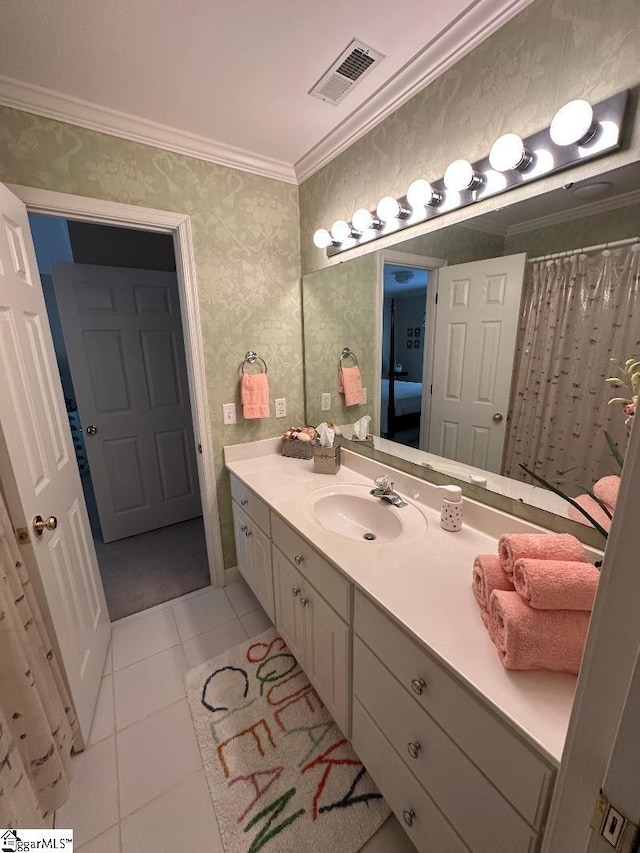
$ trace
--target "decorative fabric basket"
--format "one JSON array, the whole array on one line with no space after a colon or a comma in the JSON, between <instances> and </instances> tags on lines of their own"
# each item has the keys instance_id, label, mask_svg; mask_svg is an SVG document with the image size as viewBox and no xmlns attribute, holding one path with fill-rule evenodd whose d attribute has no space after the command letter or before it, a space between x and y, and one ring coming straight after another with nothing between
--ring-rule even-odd
<instances>
[{"instance_id":1,"label":"decorative fabric basket","mask_svg":"<svg viewBox=\"0 0 640 853\"><path fill-rule=\"evenodd\" d=\"M307 442L296 440L282 440L281 445L281 455L294 458L307 459L312 459L314 452L314 444L311 442Z\"/></svg>"},{"instance_id":2,"label":"decorative fabric basket","mask_svg":"<svg viewBox=\"0 0 640 853\"><path fill-rule=\"evenodd\" d=\"M313 455L314 461L314 472L324 474L337 474L340 467L340 444L329 447L323 447L319 445L315 446Z\"/></svg>"}]
</instances>

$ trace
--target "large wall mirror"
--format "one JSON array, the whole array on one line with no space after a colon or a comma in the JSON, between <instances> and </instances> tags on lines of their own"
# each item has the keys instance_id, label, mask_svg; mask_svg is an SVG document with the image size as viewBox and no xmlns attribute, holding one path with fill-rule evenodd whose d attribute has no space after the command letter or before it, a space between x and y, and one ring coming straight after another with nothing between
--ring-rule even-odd
<instances>
[{"instance_id":1,"label":"large wall mirror","mask_svg":"<svg viewBox=\"0 0 640 853\"><path fill-rule=\"evenodd\" d=\"M640 356L640 166L635 163L412 239L304 276L303 295L307 421L315 425L324 420L348 426L369 414L377 450L429 479L453 478L471 486L472 496L498 494L566 516L567 502L533 485L520 466L520 462L550 480L564 479L566 492L575 494L617 469L604 435L607 430L624 452L629 432L621 405L607 405L613 394L605 379L612 375L610 359ZM345 346L356 356L366 394L363 403L346 407L337 382L340 354Z\"/></svg>"}]
</instances>

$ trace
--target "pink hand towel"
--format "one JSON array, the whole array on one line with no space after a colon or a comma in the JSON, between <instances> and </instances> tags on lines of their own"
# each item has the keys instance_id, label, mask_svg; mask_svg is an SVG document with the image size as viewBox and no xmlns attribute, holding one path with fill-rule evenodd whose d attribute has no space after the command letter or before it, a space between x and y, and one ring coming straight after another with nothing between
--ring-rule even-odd
<instances>
[{"instance_id":1,"label":"pink hand towel","mask_svg":"<svg viewBox=\"0 0 640 853\"><path fill-rule=\"evenodd\" d=\"M490 605L490 617L492 621L492 637L497 648L499 657L505 668L517 670L549 670L578 674L591 615L589 611L567 610L536 610L529 607L517 592L495 590L492 594Z\"/></svg>"},{"instance_id":2,"label":"pink hand towel","mask_svg":"<svg viewBox=\"0 0 640 853\"><path fill-rule=\"evenodd\" d=\"M521 558L530 558L556 560L584 561L584 550L578 539L570 534L505 534L500 537L498 545L498 551L503 569L512 583L515 561Z\"/></svg>"},{"instance_id":3,"label":"pink hand towel","mask_svg":"<svg viewBox=\"0 0 640 853\"><path fill-rule=\"evenodd\" d=\"M245 419L265 418L270 416L268 382L266 373L260 373L258 374L243 374L241 382L241 399L243 410L243 415Z\"/></svg>"},{"instance_id":4,"label":"pink hand towel","mask_svg":"<svg viewBox=\"0 0 640 853\"><path fill-rule=\"evenodd\" d=\"M341 368L339 372L338 388L340 393L344 393L346 407L364 403L364 398L361 375L358 366L347 367Z\"/></svg>"},{"instance_id":5,"label":"pink hand towel","mask_svg":"<svg viewBox=\"0 0 640 853\"><path fill-rule=\"evenodd\" d=\"M620 483L620 477L616 475L611 475L602 478L596 482L593 488L593 493L613 511L615 511Z\"/></svg>"},{"instance_id":6,"label":"pink hand towel","mask_svg":"<svg viewBox=\"0 0 640 853\"><path fill-rule=\"evenodd\" d=\"M491 592L495 589L514 591L514 587L501 566L499 558L493 555L477 555L474 561L472 573L472 591L482 610L488 610Z\"/></svg>"},{"instance_id":7,"label":"pink hand towel","mask_svg":"<svg viewBox=\"0 0 640 853\"><path fill-rule=\"evenodd\" d=\"M611 527L611 520L601 506L594 501L589 495L585 494L575 498L576 503L583 507L595 521L599 523L608 532ZM588 526L592 526L588 519L573 506L569 504L568 511L568 515L571 519Z\"/></svg>"},{"instance_id":8,"label":"pink hand towel","mask_svg":"<svg viewBox=\"0 0 640 853\"><path fill-rule=\"evenodd\" d=\"M600 577L600 573L593 564L586 562L543 560L525 558L516 561L514 569L514 588L530 607L543 610L592 610Z\"/></svg>"}]
</instances>

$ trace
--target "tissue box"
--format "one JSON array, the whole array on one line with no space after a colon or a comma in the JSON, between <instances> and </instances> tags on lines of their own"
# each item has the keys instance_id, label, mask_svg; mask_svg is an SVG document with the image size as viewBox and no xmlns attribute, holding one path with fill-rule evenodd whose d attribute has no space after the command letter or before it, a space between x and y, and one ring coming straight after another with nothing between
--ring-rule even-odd
<instances>
[{"instance_id":1,"label":"tissue box","mask_svg":"<svg viewBox=\"0 0 640 853\"><path fill-rule=\"evenodd\" d=\"M324 474L336 474L340 467L340 445L335 445L332 447L324 447L316 445L313 452L314 466L314 472Z\"/></svg>"},{"instance_id":2,"label":"tissue box","mask_svg":"<svg viewBox=\"0 0 640 853\"><path fill-rule=\"evenodd\" d=\"M358 443L374 449L374 438L372 434L368 434L365 439L360 439L354 434L351 439L354 443Z\"/></svg>"}]
</instances>

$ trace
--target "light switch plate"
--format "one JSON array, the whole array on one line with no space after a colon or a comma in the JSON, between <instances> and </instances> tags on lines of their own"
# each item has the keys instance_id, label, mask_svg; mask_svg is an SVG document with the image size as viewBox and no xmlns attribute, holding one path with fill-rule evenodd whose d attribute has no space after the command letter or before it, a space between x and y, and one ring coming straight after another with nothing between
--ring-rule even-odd
<instances>
[{"instance_id":1,"label":"light switch plate","mask_svg":"<svg viewBox=\"0 0 640 853\"><path fill-rule=\"evenodd\" d=\"M229 403L227 404L223 404L223 421L225 425L236 424L236 407L235 403Z\"/></svg>"}]
</instances>

